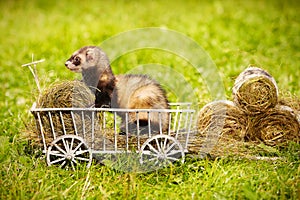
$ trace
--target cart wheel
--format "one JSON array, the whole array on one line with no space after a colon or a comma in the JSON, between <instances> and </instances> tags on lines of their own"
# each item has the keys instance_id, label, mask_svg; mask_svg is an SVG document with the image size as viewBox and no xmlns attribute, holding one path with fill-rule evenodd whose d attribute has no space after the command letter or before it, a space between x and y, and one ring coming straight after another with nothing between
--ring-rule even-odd
<instances>
[{"instance_id":1,"label":"cart wheel","mask_svg":"<svg viewBox=\"0 0 300 200\"><path fill-rule=\"evenodd\" d=\"M60 165L61 168L69 168L71 167L74 171L75 169L75 165L82 164L86 164L87 168L89 168L91 164L92 160L92 155L91 150L82 138L78 136L74 135L64 135L56 138L50 145L47 152L46 159L48 165Z\"/></svg>"},{"instance_id":2,"label":"cart wheel","mask_svg":"<svg viewBox=\"0 0 300 200\"><path fill-rule=\"evenodd\" d=\"M181 160L182 164L184 161L185 156L184 151L182 145L175 138L168 135L157 135L155 136L150 138L143 144L141 148L141 152L140 163L147 166L147 165L156 167L160 167L173 162Z\"/></svg>"}]
</instances>

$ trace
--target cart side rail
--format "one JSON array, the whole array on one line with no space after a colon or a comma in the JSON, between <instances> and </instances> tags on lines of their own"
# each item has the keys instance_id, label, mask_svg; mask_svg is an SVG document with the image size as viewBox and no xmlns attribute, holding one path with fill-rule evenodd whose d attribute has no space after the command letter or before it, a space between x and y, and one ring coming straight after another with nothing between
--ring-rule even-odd
<instances>
[{"instance_id":1,"label":"cart side rail","mask_svg":"<svg viewBox=\"0 0 300 200\"><path fill-rule=\"evenodd\" d=\"M154 135L161 134L166 134L174 137L179 140L185 150L187 150L188 140L195 110L190 109L190 103L172 103L169 105L175 109L132 109L110 108L36 108L35 102L30 110L36 119L36 125L42 140L44 151L45 152L51 141L62 135L72 134L80 136L86 140L93 151L109 152L130 151L133 144L138 151L140 149L144 141ZM141 114L148 116L147 130L140 121ZM167 129L162 128L165 122L164 116L168 116L168 125ZM158 124L156 128L155 127L152 120L154 117ZM136 121L133 123L129 120L134 117ZM125 131L121 134L121 127ZM142 129L147 131L143 132L142 133Z\"/></svg>"}]
</instances>

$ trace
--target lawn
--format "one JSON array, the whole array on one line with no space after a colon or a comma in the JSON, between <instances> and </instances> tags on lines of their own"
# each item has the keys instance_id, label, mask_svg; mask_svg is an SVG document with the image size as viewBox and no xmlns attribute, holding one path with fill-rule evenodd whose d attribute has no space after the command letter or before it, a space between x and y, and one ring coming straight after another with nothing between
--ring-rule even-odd
<instances>
[{"instance_id":1,"label":"lawn","mask_svg":"<svg viewBox=\"0 0 300 200\"><path fill-rule=\"evenodd\" d=\"M0 3L0 46L2 50L0 57L0 79L3 90L0 94L0 168L1 172L0 187L0 199L300 199L300 146L294 143L282 151L274 148L268 156L275 156L283 158L278 160L256 160L235 156L215 158L195 159L187 158L184 164L176 163L172 166L148 173L123 172L95 163L89 169L79 168L75 171L68 171L55 167L47 167L45 160L36 150L32 150L25 139L21 137L32 117L29 111L38 94L37 86L28 68L20 66L33 60L45 59L45 62L38 64L37 69L41 87L45 88L55 81L80 79L80 75L71 72L65 68L64 63L75 50L86 45L99 45L107 51L114 73L148 73L160 81L167 90L170 101L192 101L196 111L211 100L223 98L232 99L231 93L235 78L250 64L266 69L275 79L282 93L292 93L300 98L300 51L300 19L298 13L300 6L297 1L138 1L58 1L49 1L35 0L29 1L13 0ZM206 63L203 68L193 65L194 58L200 64Z\"/></svg>"}]
</instances>

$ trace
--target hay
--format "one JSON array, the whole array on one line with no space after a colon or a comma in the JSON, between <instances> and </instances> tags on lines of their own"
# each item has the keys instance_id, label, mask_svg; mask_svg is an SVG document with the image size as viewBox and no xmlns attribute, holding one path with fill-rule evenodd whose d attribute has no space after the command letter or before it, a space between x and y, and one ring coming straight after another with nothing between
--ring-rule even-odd
<instances>
[{"instance_id":1,"label":"hay","mask_svg":"<svg viewBox=\"0 0 300 200\"><path fill-rule=\"evenodd\" d=\"M295 95L289 92L280 92L280 97L278 103L280 105L288 106L297 111L300 111L300 101L299 97L298 97Z\"/></svg>"},{"instance_id":2,"label":"hay","mask_svg":"<svg viewBox=\"0 0 300 200\"><path fill-rule=\"evenodd\" d=\"M239 75L234 83L233 92L234 103L238 106L248 114L258 114L266 111L271 108L275 107L278 101L278 88L276 83L273 77L267 72L259 68L253 67L249 67Z\"/></svg>"},{"instance_id":3,"label":"hay","mask_svg":"<svg viewBox=\"0 0 300 200\"><path fill-rule=\"evenodd\" d=\"M286 147L289 142L300 143L300 99L294 96L289 95L279 98L278 92L278 88L274 79L270 74L263 70L255 67L249 67L238 76L233 87L233 102L229 101L214 101L204 106L199 112L197 122L197 132L190 138L189 151L193 153L208 154L219 157L233 155L245 157L250 156L258 156L262 153L266 153L265 149L261 148L261 144L271 148L275 147Z\"/></svg>"},{"instance_id":4,"label":"hay","mask_svg":"<svg viewBox=\"0 0 300 200\"><path fill-rule=\"evenodd\" d=\"M88 142L91 147L92 143L91 137L92 129L92 125L94 122L95 133L98 137L100 135L98 126L99 126L100 116L95 114L93 121L92 118L92 113L85 111L78 111L71 113L71 111L52 111L51 113L53 128L49 119L49 112L40 112L40 116L42 127L39 127L39 123L36 122L37 125L35 130L33 130L29 136L30 139L38 143L42 144L42 141L40 129L43 131L45 139L47 145L51 143L56 137L66 134L76 134L84 138ZM63 81L52 85L48 88L43 91L39 96L37 100L37 108L82 108L91 107L95 101L95 97L87 86L83 82L77 81ZM37 118L36 112L34 113L36 120ZM74 121L72 118L73 115Z\"/></svg>"},{"instance_id":5,"label":"hay","mask_svg":"<svg viewBox=\"0 0 300 200\"><path fill-rule=\"evenodd\" d=\"M110 145L107 145L106 148L108 150L115 150L115 146L114 145L116 140L117 148L119 150L126 150L124 149L133 150L138 150L138 144L140 144L140 146L149 138L148 135L149 134L144 135L140 135L139 137L135 135L130 135L128 136L119 134L118 130L116 133L116 136L114 130L110 129L106 129L104 132L103 130L104 136L110 143Z\"/></svg>"},{"instance_id":6,"label":"hay","mask_svg":"<svg viewBox=\"0 0 300 200\"><path fill-rule=\"evenodd\" d=\"M300 142L300 127L296 116L293 109L287 106L276 106L275 108L271 109L264 113L256 116L252 118L250 127L247 132L247 136L248 140L253 141L261 141L269 146L286 146L288 142L292 141L298 143Z\"/></svg>"},{"instance_id":7,"label":"hay","mask_svg":"<svg viewBox=\"0 0 300 200\"><path fill-rule=\"evenodd\" d=\"M258 142L248 141L249 142L242 141L227 137L224 135L219 138L218 142L209 153L210 156L215 157L238 156L237 157L257 156L261 153L262 153L262 149L259 147L259 143Z\"/></svg>"},{"instance_id":8,"label":"hay","mask_svg":"<svg viewBox=\"0 0 300 200\"><path fill-rule=\"evenodd\" d=\"M65 81L61 82L55 83L49 87L44 90L39 96L37 100L37 108L70 108L74 107L79 108L84 108L91 107L94 105L95 101L95 96L91 91L83 82L79 81Z\"/></svg>"},{"instance_id":9,"label":"hay","mask_svg":"<svg viewBox=\"0 0 300 200\"><path fill-rule=\"evenodd\" d=\"M103 136L113 145L105 147L110 150L114 150L115 146L117 146L117 149L122 150L126 149L133 150L137 150L142 146L144 142L145 143L147 139L155 135L160 134L158 131L154 130L151 123L151 130L150 137L149 136L148 129L148 125L144 127L140 127L140 129L131 129L128 126L128 134L126 134L125 130L122 130L122 125L124 125L121 117L117 115L117 117L116 121L117 125L113 124L112 124L101 130L103 134ZM181 132L177 134L177 140L182 144L184 144L186 140L186 132ZM176 131L173 130L173 124L172 123L171 128L169 133L168 130L162 130L163 135L164 134L169 134L173 137L176 137ZM114 122L114 114L106 113L105 114L106 121ZM147 129L147 133L143 132L141 128ZM132 114L136 114L136 112L128 112L128 115ZM139 136L137 132L139 130ZM116 128L116 130L113 129ZM128 125L129 126L129 122Z\"/></svg>"},{"instance_id":10,"label":"hay","mask_svg":"<svg viewBox=\"0 0 300 200\"><path fill-rule=\"evenodd\" d=\"M198 115L197 122L197 132L195 136L190 137L189 147L189 151L200 153L198 152L205 153L210 152L215 145L219 145L220 138L227 138L231 140L243 140L245 133L246 119L241 110L231 101L226 101L221 100L212 102L204 106L200 111Z\"/></svg>"},{"instance_id":11,"label":"hay","mask_svg":"<svg viewBox=\"0 0 300 200\"><path fill-rule=\"evenodd\" d=\"M289 107L291 109L292 115L293 113L296 117L300 125L300 100L297 96L293 95L290 93L285 93L283 94L282 94L279 100L278 105L285 106Z\"/></svg>"},{"instance_id":12,"label":"hay","mask_svg":"<svg viewBox=\"0 0 300 200\"><path fill-rule=\"evenodd\" d=\"M220 157L224 156L233 155L243 157L254 156L258 156L262 153L266 153L265 149L261 148L261 144L269 146L286 147L290 141L291 142L300 143L300 128L298 115L295 110L287 106L278 105L259 114L253 115L249 115L236 106L230 101L214 101L204 106L199 112L197 122L197 131L195 135L190 137L189 150L192 153L205 154L209 153L212 156Z\"/></svg>"}]
</instances>

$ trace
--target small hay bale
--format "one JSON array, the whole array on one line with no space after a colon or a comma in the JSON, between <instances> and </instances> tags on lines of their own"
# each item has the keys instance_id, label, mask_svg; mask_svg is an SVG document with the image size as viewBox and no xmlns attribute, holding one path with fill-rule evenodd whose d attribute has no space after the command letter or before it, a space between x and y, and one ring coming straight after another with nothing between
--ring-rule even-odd
<instances>
[{"instance_id":1,"label":"small hay bale","mask_svg":"<svg viewBox=\"0 0 300 200\"><path fill-rule=\"evenodd\" d=\"M251 128L248 129L247 134L247 138L252 141L260 141L264 142L267 146L284 146L290 141L298 143L300 142L300 127L298 122L297 117L294 112L293 109L287 106L276 106L275 108L271 109L264 113L260 115L255 116L251 121Z\"/></svg>"},{"instance_id":2,"label":"small hay bale","mask_svg":"<svg viewBox=\"0 0 300 200\"><path fill-rule=\"evenodd\" d=\"M94 123L95 138L100 137L99 129L100 120L100 116L95 114L93 121L92 118L92 112L86 111L79 111L73 112L74 122L73 120L71 111L52 111L51 114L53 126L53 130L49 118L49 112L40 112L40 116L42 124L42 127L39 127L39 123L37 121L37 129L31 134L30 138L41 143L42 142L41 137L40 129L42 129L44 134L45 140L47 145L51 143L56 137L66 134L76 134L75 127L76 125L77 134L82 137L87 141L89 146L93 145L92 144L91 136L92 130L92 124ZM85 108L93 106L95 101L95 96L91 91L83 82L79 81L63 81L52 85L41 93L37 100L37 108Z\"/></svg>"},{"instance_id":3,"label":"small hay bale","mask_svg":"<svg viewBox=\"0 0 300 200\"><path fill-rule=\"evenodd\" d=\"M231 101L222 100L212 102L204 106L200 111L198 115L197 124L197 134L191 137L190 136L189 151L197 153L209 153L216 145L219 146L219 140L222 138L227 138L231 140L243 140L245 133L246 122L247 120L240 109Z\"/></svg>"},{"instance_id":4,"label":"small hay bale","mask_svg":"<svg viewBox=\"0 0 300 200\"><path fill-rule=\"evenodd\" d=\"M258 114L266 111L271 108L275 107L278 101L278 88L276 82L272 76L266 71L256 67L249 67L238 76L234 84L233 90L233 94L234 102L237 105L248 114Z\"/></svg>"},{"instance_id":5,"label":"small hay bale","mask_svg":"<svg viewBox=\"0 0 300 200\"><path fill-rule=\"evenodd\" d=\"M300 125L300 101L299 97L296 96L291 94L292 93L284 93L286 94L281 94L281 96L279 100L278 105L284 106L288 106L286 108L289 109L289 108L291 109L292 115L293 113L296 117Z\"/></svg>"},{"instance_id":6,"label":"small hay bale","mask_svg":"<svg viewBox=\"0 0 300 200\"><path fill-rule=\"evenodd\" d=\"M295 110L300 111L300 98L295 95L294 95L289 92L280 92L280 97L278 103L280 105L288 106Z\"/></svg>"},{"instance_id":7,"label":"small hay bale","mask_svg":"<svg viewBox=\"0 0 300 200\"><path fill-rule=\"evenodd\" d=\"M76 108L84 108L91 107L94 105L95 101L95 96L91 91L83 82L79 81L64 81L62 82L54 83L49 87L44 90L39 96L37 100L37 107L40 108L71 108L75 107Z\"/></svg>"}]
</instances>

